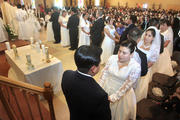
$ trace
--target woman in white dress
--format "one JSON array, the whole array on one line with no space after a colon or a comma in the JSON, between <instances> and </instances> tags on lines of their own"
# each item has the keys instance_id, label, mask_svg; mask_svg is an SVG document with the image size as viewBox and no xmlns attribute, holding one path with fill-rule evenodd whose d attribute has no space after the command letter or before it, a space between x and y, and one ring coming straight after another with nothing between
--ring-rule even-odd
<instances>
[{"instance_id":1,"label":"woman in white dress","mask_svg":"<svg viewBox=\"0 0 180 120\"><path fill-rule=\"evenodd\" d=\"M4 26L3 21L0 16L0 42L3 42L8 40L8 35Z\"/></svg>"},{"instance_id":2,"label":"woman in white dress","mask_svg":"<svg viewBox=\"0 0 180 120\"><path fill-rule=\"evenodd\" d=\"M41 34L39 32L41 29L40 23L39 22L36 17L35 18L34 11L30 9L28 11L29 17L27 21L28 22L28 26L30 29L29 34L31 31L31 37L33 37L35 41L36 39L38 42L39 38L39 34Z\"/></svg>"},{"instance_id":3,"label":"woman in white dress","mask_svg":"<svg viewBox=\"0 0 180 120\"><path fill-rule=\"evenodd\" d=\"M47 29L46 34L47 32L46 36L47 34L47 41L51 41L54 42L55 41L54 36L53 30L52 27L52 22L49 21L49 20L51 17L51 12L48 12L48 15L46 15L45 21L47 21Z\"/></svg>"},{"instance_id":4,"label":"woman in white dress","mask_svg":"<svg viewBox=\"0 0 180 120\"><path fill-rule=\"evenodd\" d=\"M90 45L90 22L88 21L88 17L89 17L88 13L83 13L82 17L84 18L81 19L80 26L80 30L81 28L80 32L79 43L78 47L82 46L83 45Z\"/></svg>"},{"instance_id":5,"label":"woman in white dress","mask_svg":"<svg viewBox=\"0 0 180 120\"><path fill-rule=\"evenodd\" d=\"M137 102L138 102L144 98L148 97L147 96L149 82L151 82L153 73L152 68L153 66L154 68L157 60L158 60L160 51L160 34L157 28L152 26L148 28L143 34L140 41L139 41L137 46L138 48L139 49L146 54L148 65L148 74L147 72L146 76L140 78L137 83L137 88L136 86L135 91Z\"/></svg>"},{"instance_id":6,"label":"woman in white dress","mask_svg":"<svg viewBox=\"0 0 180 120\"><path fill-rule=\"evenodd\" d=\"M160 26L160 31L161 33L164 37L164 46L166 49L166 46L169 52L170 56L172 56L173 50L173 32L172 27L171 27L169 22L167 20L163 19L162 21L161 19Z\"/></svg>"},{"instance_id":7,"label":"woman in white dress","mask_svg":"<svg viewBox=\"0 0 180 120\"><path fill-rule=\"evenodd\" d=\"M32 37L30 32L28 32L32 29L28 27L30 26L29 25L27 21L28 17L28 15L26 11L22 9L21 10L21 5L17 5L18 10L16 12L16 18L18 22L19 26L18 27L18 39L24 40L28 40Z\"/></svg>"},{"instance_id":8,"label":"woman in white dress","mask_svg":"<svg viewBox=\"0 0 180 120\"><path fill-rule=\"evenodd\" d=\"M116 31L115 27L113 25L113 19L111 17L107 17L106 22L107 24L104 29L105 38L104 39L101 47L103 50L101 57L101 64L105 64L108 60L109 58L113 53L115 46L115 42L119 42L119 39L116 39L120 37L119 36L117 32Z\"/></svg>"},{"instance_id":9,"label":"woman in white dress","mask_svg":"<svg viewBox=\"0 0 180 120\"><path fill-rule=\"evenodd\" d=\"M130 120L128 119L135 120L136 118L136 99L135 94L133 88L136 83L136 82L140 76L141 72L141 68L139 64L139 63L136 62L134 58L132 58L134 50L135 50L135 45L133 41L123 41L120 46L118 53L118 55L112 55L109 59L106 65L103 70L100 80L100 86L104 88L104 90L108 93L109 97L108 98L111 103L110 106L111 110L112 120Z\"/></svg>"},{"instance_id":10,"label":"woman in white dress","mask_svg":"<svg viewBox=\"0 0 180 120\"><path fill-rule=\"evenodd\" d=\"M67 13L64 9L62 12L62 14L59 18L59 22L61 26L61 45L65 47L70 45L69 32L69 30L67 28L67 24L69 17L68 18Z\"/></svg>"}]
</instances>

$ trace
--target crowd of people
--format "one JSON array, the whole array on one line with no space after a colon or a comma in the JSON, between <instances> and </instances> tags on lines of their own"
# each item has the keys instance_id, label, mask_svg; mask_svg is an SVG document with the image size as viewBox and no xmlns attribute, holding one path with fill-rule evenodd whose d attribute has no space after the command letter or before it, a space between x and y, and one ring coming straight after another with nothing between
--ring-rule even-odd
<instances>
[{"instance_id":1,"label":"crowd of people","mask_svg":"<svg viewBox=\"0 0 180 120\"><path fill-rule=\"evenodd\" d=\"M125 8L113 8L95 9L83 9L75 12L76 14L69 17L68 24L76 25L69 29L70 42L70 50L74 50L74 46L72 49L72 44L75 44L75 48L79 47L75 53L75 60L77 67L77 71L66 71L63 78L62 87L69 107L72 119L80 117L86 117L92 114L98 118L98 120L103 119L103 120L111 118L113 120L121 120L136 119L136 108L137 102L147 98L149 84L152 80L153 74L157 72L171 76L175 75L172 65L171 58L174 49L178 49L173 43L178 43L179 37L178 33L180 29L179 24L179 11L169 11L161 10L163 11L148 10ZM102 106L96 106L97 101L100 102L98 98L96 102L91 99L96 96L102 96L102 94L89 92L88 88L82 88L77 84L71 81L70 78L75 81L79 78L79 82L94 76L92 73L97 73L99 64L105 64L99 82L100 88L95 85L91 84L93 86L97 89L102 89L107 93L106 98L110 103L110 109L111 113L109 113L109 109L106 102L102 101L107 108L102 109ZM102 113L107 111L106 115L100 117L98 113L82 111L87 107L93 103L97 110L101 109ZM85 48L89 45L94 49L102 49L101 58L98 59L99 53L93 53L98 56L93 56L90 50L92 48ZM72 34L70 30L74 28L79 34L79 44L78 46L78 36L76 32L75 43L72 42L71 38ZM91 102L85 103L85 98L83 97L75 98L76 95L87 93ZM93 64L93 59L98 61L98 64ZM85 38L81 37L82 33L87 35ZM75 106L81 103L81 107ZM180 96L176 94L177 100ZM71 21L75 21L76 18L76 24ZM92 119L90 116L86 119ZM76 91L72 90L77 87ZM71 104L73 100L75 104ZM89 49L89 52L84 52ZM84 86L87 86L84 82ZM88 104L85 106L82 104ZM74 8L72 10L74 13ZM179 101L176 103L179 104Z\"/></svg>"},{"instance_id":2,"label":"crowd of people","mask_svg":"<svg viewBox=\"0 0 180 120\"><path fill-rule=\"evenodd\" d=\"M47 10L45 17L45 21L47 24L47 40L52 41L56 44L60 44L65 47L70 46L69 50L76 50L74 57L77 67L77 71L65 71L62 80L62 89L66 98L68 106L70 110L70 115L71 119L86 120L136 120L136 106L138 102L147 97L148 90L148 86L152 79L153 74L157 72L171 76L175 74L173 70L171 59L174 50L180 50L180 35L178 35L180 28L180 11L170 10L157 10L134 8L127 8L123 7L115 8L102 8L90 7L81 9L72 8L69 10L59 10L55 8L52 10ZM29 40L33 35L35 39L37 39L36 34L40 28L39 23L36 18L37 17L32 9L26 10L22 8L19 4L15 13L16 22L20 25L17 28L19 39ZM99 83L98 83L91 77L98 73L100 64L106 65L105 66L102 71ZM177 97L180 102L179 92L173 97ZM3 19L6 19L5 13L2 9ZM2 35L3 30L0 29Z\"/></svg>"}]
</instances>

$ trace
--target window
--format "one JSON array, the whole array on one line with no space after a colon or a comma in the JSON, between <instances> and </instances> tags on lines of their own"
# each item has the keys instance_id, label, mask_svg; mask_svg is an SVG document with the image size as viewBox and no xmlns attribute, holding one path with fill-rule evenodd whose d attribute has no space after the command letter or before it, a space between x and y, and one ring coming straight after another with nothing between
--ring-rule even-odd
<instances>
[{"instance_id":1,"label":"window","mask_svg":"<svg viewBox=\"0 0 180 120\"><path fill-rule=\"evenodd\" d=\"M63 6L63 0L55 0L54 5L54 6L58 8L62 8Z\"/></svg>"},{"instance_id":2,"label":"window","mask_svg":"<svg viewBox=\"0 0 180 120\"><path fill-rule=\"evenodd\" d=\"M78 8L83 8L84 4L84 0L78 0Z\"/></svg>"},{"instance_id":3,"label":"window","mask_svg":"<svg viewBox=\"0 0 180 120\"><path fill-rule=\"evenodd\" d=\"M148 5L146 2L144 5L143 3L143 8L147 9Z\"/></svg>"},{"instance_id":4,"label":"window","mask_svg":"<svg viewBox=\"0 0 180 120\"><path fill-rule=\"evenodd\" d=\"M35 9L36 8L35 4L35 0L30 1L32 2L32 9Z\"/></svg>"},{"instance_id":5,"label":"window","mask_svg":"<svg viewBox=\"0 0 180 120\"><path fill-rule=\"evenodd\" d=\"M24 1L23 0L20 1L22 6L23 4L24 6Z\"/></svg>"},{"instance_id":6,"label":"window","mask_svg":"<svg viewBox=\"0 0 180 120\"><path fill-rule=\"evenodd\" d=\"M100 0L95 0L95 6L100 6Z\"/></svg>"}]
</instances>

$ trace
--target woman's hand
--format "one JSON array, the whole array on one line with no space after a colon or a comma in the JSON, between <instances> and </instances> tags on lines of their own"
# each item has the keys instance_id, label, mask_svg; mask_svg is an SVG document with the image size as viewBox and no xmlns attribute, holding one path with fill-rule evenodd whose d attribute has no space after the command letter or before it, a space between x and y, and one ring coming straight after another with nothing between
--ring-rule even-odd
<instances>
[{"instance_id":1,"label":"woman's hand","mask_svg":"<svg viewBox=\"0 0 180 120\"><path fill-rule=\"evenodd\" d=\"M109 99L110 103L114 103L111 99L110 95L109 97L108 95L108 101Z\"/></svg>"}]
</instances>

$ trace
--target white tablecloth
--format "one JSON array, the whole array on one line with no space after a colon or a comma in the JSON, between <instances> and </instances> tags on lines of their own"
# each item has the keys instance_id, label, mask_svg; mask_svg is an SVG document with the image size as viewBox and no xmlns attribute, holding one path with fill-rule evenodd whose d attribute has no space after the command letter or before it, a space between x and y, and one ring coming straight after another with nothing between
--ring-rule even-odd
<instances>
[{"instance_id":1,"label":"white tablecloth","mask_svg":"<svg viewBox=\"0 0 180 120\"><path fill-rule=\"evenodd\" d=\"M49 63L48 64L45 60L45 55L41 52L43 51L37 52L35 48L33 48L29 45L27 46L17 48L18 54L19 54L19 58L15 58L13 51L13 50L8 51L7 49L5 52L5 53L7 60L11 67L11 68L8 75L8 77L10 77L10 79L13 75L13 79L16 79L21 81L28 82L28 83L42 87L43 87L45 81L49 82L52 84L55 95L58 91L62 90L61 89L61 82L63 71L62 65L61 61L54 57L51 57L51 62ZM31 56L31 61L35 68L34 70L28 70L26 62L26 55L28 52Z\"/></svg>"}]
</instances>

